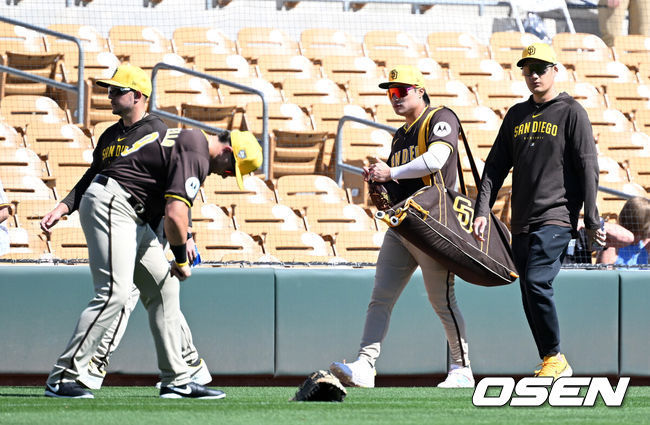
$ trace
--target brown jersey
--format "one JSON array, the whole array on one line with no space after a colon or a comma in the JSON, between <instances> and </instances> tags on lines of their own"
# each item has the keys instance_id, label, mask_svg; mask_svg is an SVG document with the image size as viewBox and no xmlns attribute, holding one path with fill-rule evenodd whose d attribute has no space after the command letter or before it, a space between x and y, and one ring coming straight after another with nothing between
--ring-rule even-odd
<instances>
[{"instance_id":1,"label":"brown jersey","mask_svg":"<svg viewBox=\"0 0 650 425\"><path fill-rule=\"evenodd\" d=\"M168 128L158 116L150 114L128 127L124 126L122 118L115 124L106 129L99 138L97 145L93 152L93 161L88 169L75 186L62 201L69 209L70 213L78 209L81 199L83 195L95 176L107 167L125 150L132 146L136 141L153 132L158 132L162 135Z\"/></svg>"},{"instance_id":2,"label":"brown jersey","mask_svg":"<svg viewBox=\"0 0 650 425\"><path fill-rule=\"evenodd\" d=\"M444 143L450 147L451 153L443 167L432 174L432 184L438 184L442 186L454 189L456 185L457 175L458 135L460 131L460 124L455 114L449 108L443 107L435 112L429 122L428 138L425 143L427 149L434 143ZM419 152L418 145L418 139L420 128L427 116L434 108L428 106L410 127L406 124L398 129L393 137L391 151L388 161L389 167L396 167L408 163L425 152ZM399 182L391 181L384 184L394 204L407 198L426 185L421 177L412 179L400 179Z\"/></svg>"},{"instance_id":3,"label":"brown jersey","mask_svg":"<svg viewBox=\"0 0 650 425\"><path fill-rule=\"evenodd\" d=\"M102 174L115 180L136 199L145 206L145 212L142 216L148 223L156 223L164 214L166 198L174 198L184 202L191 207L201 185L209 174L210 159L207 138L201 130L170 129L163 133L153 132L143 137L122 153Z\"/></svg>"}]
</instances>

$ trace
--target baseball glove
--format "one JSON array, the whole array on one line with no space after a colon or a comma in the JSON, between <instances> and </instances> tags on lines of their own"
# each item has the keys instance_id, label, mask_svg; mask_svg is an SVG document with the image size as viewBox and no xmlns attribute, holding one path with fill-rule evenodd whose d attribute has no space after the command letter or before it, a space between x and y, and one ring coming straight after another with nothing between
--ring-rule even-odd
<instances>
[{"instance_id":1,"label":"baseball glove","mask_svg":"<svg viewBox=\"0 0 650 425\"><path fill-rule=\"evenodd\" d=\"M301 384L291 401L319 401L342 402L347 394L346 390L338 379L330 371L320 370L309 375L305 381Z\"/></svg>"},{"instance_id":2,"label":"baseball glove","mask_svg":"<svg viewBox=\"0 0 650 425\"><path fill-rule=\"evenodd\" d=\"M369 195L373 203L380 211L384 211L389 209L393 206L389 195L385 187L381 183L377 183L370 181L368 183L369 191Z\"/></svg>"}]
</instances>

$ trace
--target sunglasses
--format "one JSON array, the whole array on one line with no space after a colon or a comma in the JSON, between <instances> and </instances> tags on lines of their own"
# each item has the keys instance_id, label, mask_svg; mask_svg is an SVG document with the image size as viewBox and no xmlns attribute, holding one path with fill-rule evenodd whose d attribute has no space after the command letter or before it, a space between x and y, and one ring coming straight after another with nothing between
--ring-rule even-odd
<instances>
[{"instance_id":1,"label":"sunglasses","mask_svg":"<svg viewBox=\"0 0 650 425\"><path fill-rule=\"evenodd\" d=\"M125 87L108 86L108 94L111 96L120 96L125 94L131 91L133 91L133 89Z\"/></svg>"},{"instance_id":2,"label":"sunglasses","mask_svg":"<svg viewBox=\"0 0 650 425\"><path fill-rule=\"evenodd\" d=\"M406 97L411 90L415 90L417 88L414 86L398 86L396 87L392 87L388 88L387 94L390 100L394 97L398 99L400 99Z\"/></svg>"},{"instance_id":3,"label":"sunglasses","mask_svg":"<svg viewBox=\"0 0 650 425\"><path fill-rule=\"evenodd\" d=\"M526 73L526 72L522 70L522 74L526 77L530 77L534 74L535 74L539 77L540 77L545 74L548 70L554 66L554 64L535 63L535 64L526 65L530 73Z\"/></svg>"}]
</instances>

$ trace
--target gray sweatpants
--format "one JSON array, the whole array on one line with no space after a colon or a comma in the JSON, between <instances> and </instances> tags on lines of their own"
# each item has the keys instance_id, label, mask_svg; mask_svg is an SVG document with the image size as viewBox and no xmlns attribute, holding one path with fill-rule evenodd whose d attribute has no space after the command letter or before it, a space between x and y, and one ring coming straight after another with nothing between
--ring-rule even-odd
<instances>
[{"instance_id":1,"label":"gray sweatpants","mask_svg":"<svg viewBox=\"0 0 650 425\"><path fill-rule=\"evenodd\" d=\"M430 302L440 319L445 331L451 354L451 363L461 366L469 366L468 346L465 331L465 323L456 301L454 289L453 274L390 228L386 233L378 258L374 286L367 312L359 356L368 360L373 367L380 354L380 346L387 333L393 307L418 266L422 269L424 283Z\"/></svg>"},{"instance_id":2,"label":"gray sweatpants","mask_svg":"<svg viewBox=\"0 0 650 425\"><path fill-rule=\"evenodd\" d=\"M92 357L92 361L102 370L106 370L113 352L117 349L125 332L131 314L135 308L140 297L140 292L134 283L127 302L113 323L107 330L102 339L96 351ZM194 345L190 328L184 316L181 311L180 315L181 333L181 347L183 358L187 364L193 364L197 362L199 358L198 351ZM157 239L164 245L168 244L163 237L162 221L156 230ZM133 280L146 279L149 272L139 272L139 268L136 268L136 272Z\"/></svg>"},{"instance_id":3,"label":"gray sweatpants","mask_svg":"<svg viewBox=\"0 0 650 425\"><path fill-rule=\"evenodd\" d=\"M151 227L138 218L128 201L129 194L110 178L105 186L98 183L91 183L80 203L80 220L88 245L90 267L96 294L81 314L71 339L46 381L51 384L74 381L88 365L108 327L112 325L129 298L134 280L138 288L142 302L148 313L149 321L156 349L162 385L183 385L190 380L188 366L181 354L180 308L179 295L180 285L178 279L169 276L170 268L162 246ZM134 273L140 278L134 279Z\"/></svg>"}]
</instances>

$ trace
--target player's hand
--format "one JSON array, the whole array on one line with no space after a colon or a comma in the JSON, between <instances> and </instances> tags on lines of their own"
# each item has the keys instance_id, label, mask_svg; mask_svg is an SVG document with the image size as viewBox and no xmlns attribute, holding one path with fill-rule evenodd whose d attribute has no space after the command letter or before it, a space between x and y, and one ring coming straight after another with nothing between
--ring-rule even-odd
<instances>
[{"instance_id":1,"label":"player's hand","mask_svg":"<svg viewBox=\"0 0 650 425\"><path fill-rule=\"evenodd\" d=\"M374 158L376 162L372 164L368 167L368 171L370 180L377 182L387 182L392 180L390 172L390 167L384 162L377 158Z\"/></svg>"},{"instance_id":2,"label":"player's hand","mask_svg":"<svg viewBox=\"0 0 650 425\"><path fill-rule=\"evenodd\" d=\"M193 264L193 263L196 258L196 245L193 238L188 238L186 242L187 259L189 264Z\"/></svg>"},{"instance_id":3,"label":"player's hand","mask_svg":"<svg viewBox=\"0 0 650 425\"><path fill-rule=\"evenodd\" d=\"M43 231L47 233L50 233L51 228L56 225L63 215L69 212L69 208L64 203L59 203L55 208L44 216L40 222L40 226Z\"/></svg>"},{"instance_id":4,"label":"player's hand","mask_svg":"<svg viewBox=\"0 0 650 425\"><path fill-rule=\"evenodd\" d=\"M601 247L601 248L605 246L606 237L606 233L604 229L585 229L588 241L588 246L592 249L597 247Z\"/></svg>"},{"instance_id":5,"label":"player's hand","mask_svg":"<svg viewBox=\"0 0 650 425\"><path fill-rule=\"evenodd\" d=\"M487 218L485 217L476 217L473 223L473 234L474 238L482 242L485 242L484 233L487 226Z\"/></svg>"},{"instance_id":6,"label":"player's hand","mask_svg":"<svg viewBox=\"0 0 650 425\"><path fill-rule=\"evenodd\" d=\"M191 270L189 263L186 262L183 266L180 265L174 261L172 261L171 272L172 276L176 277L181 281L185 280L192 275Z\"/></svg>"}]
</instances>

